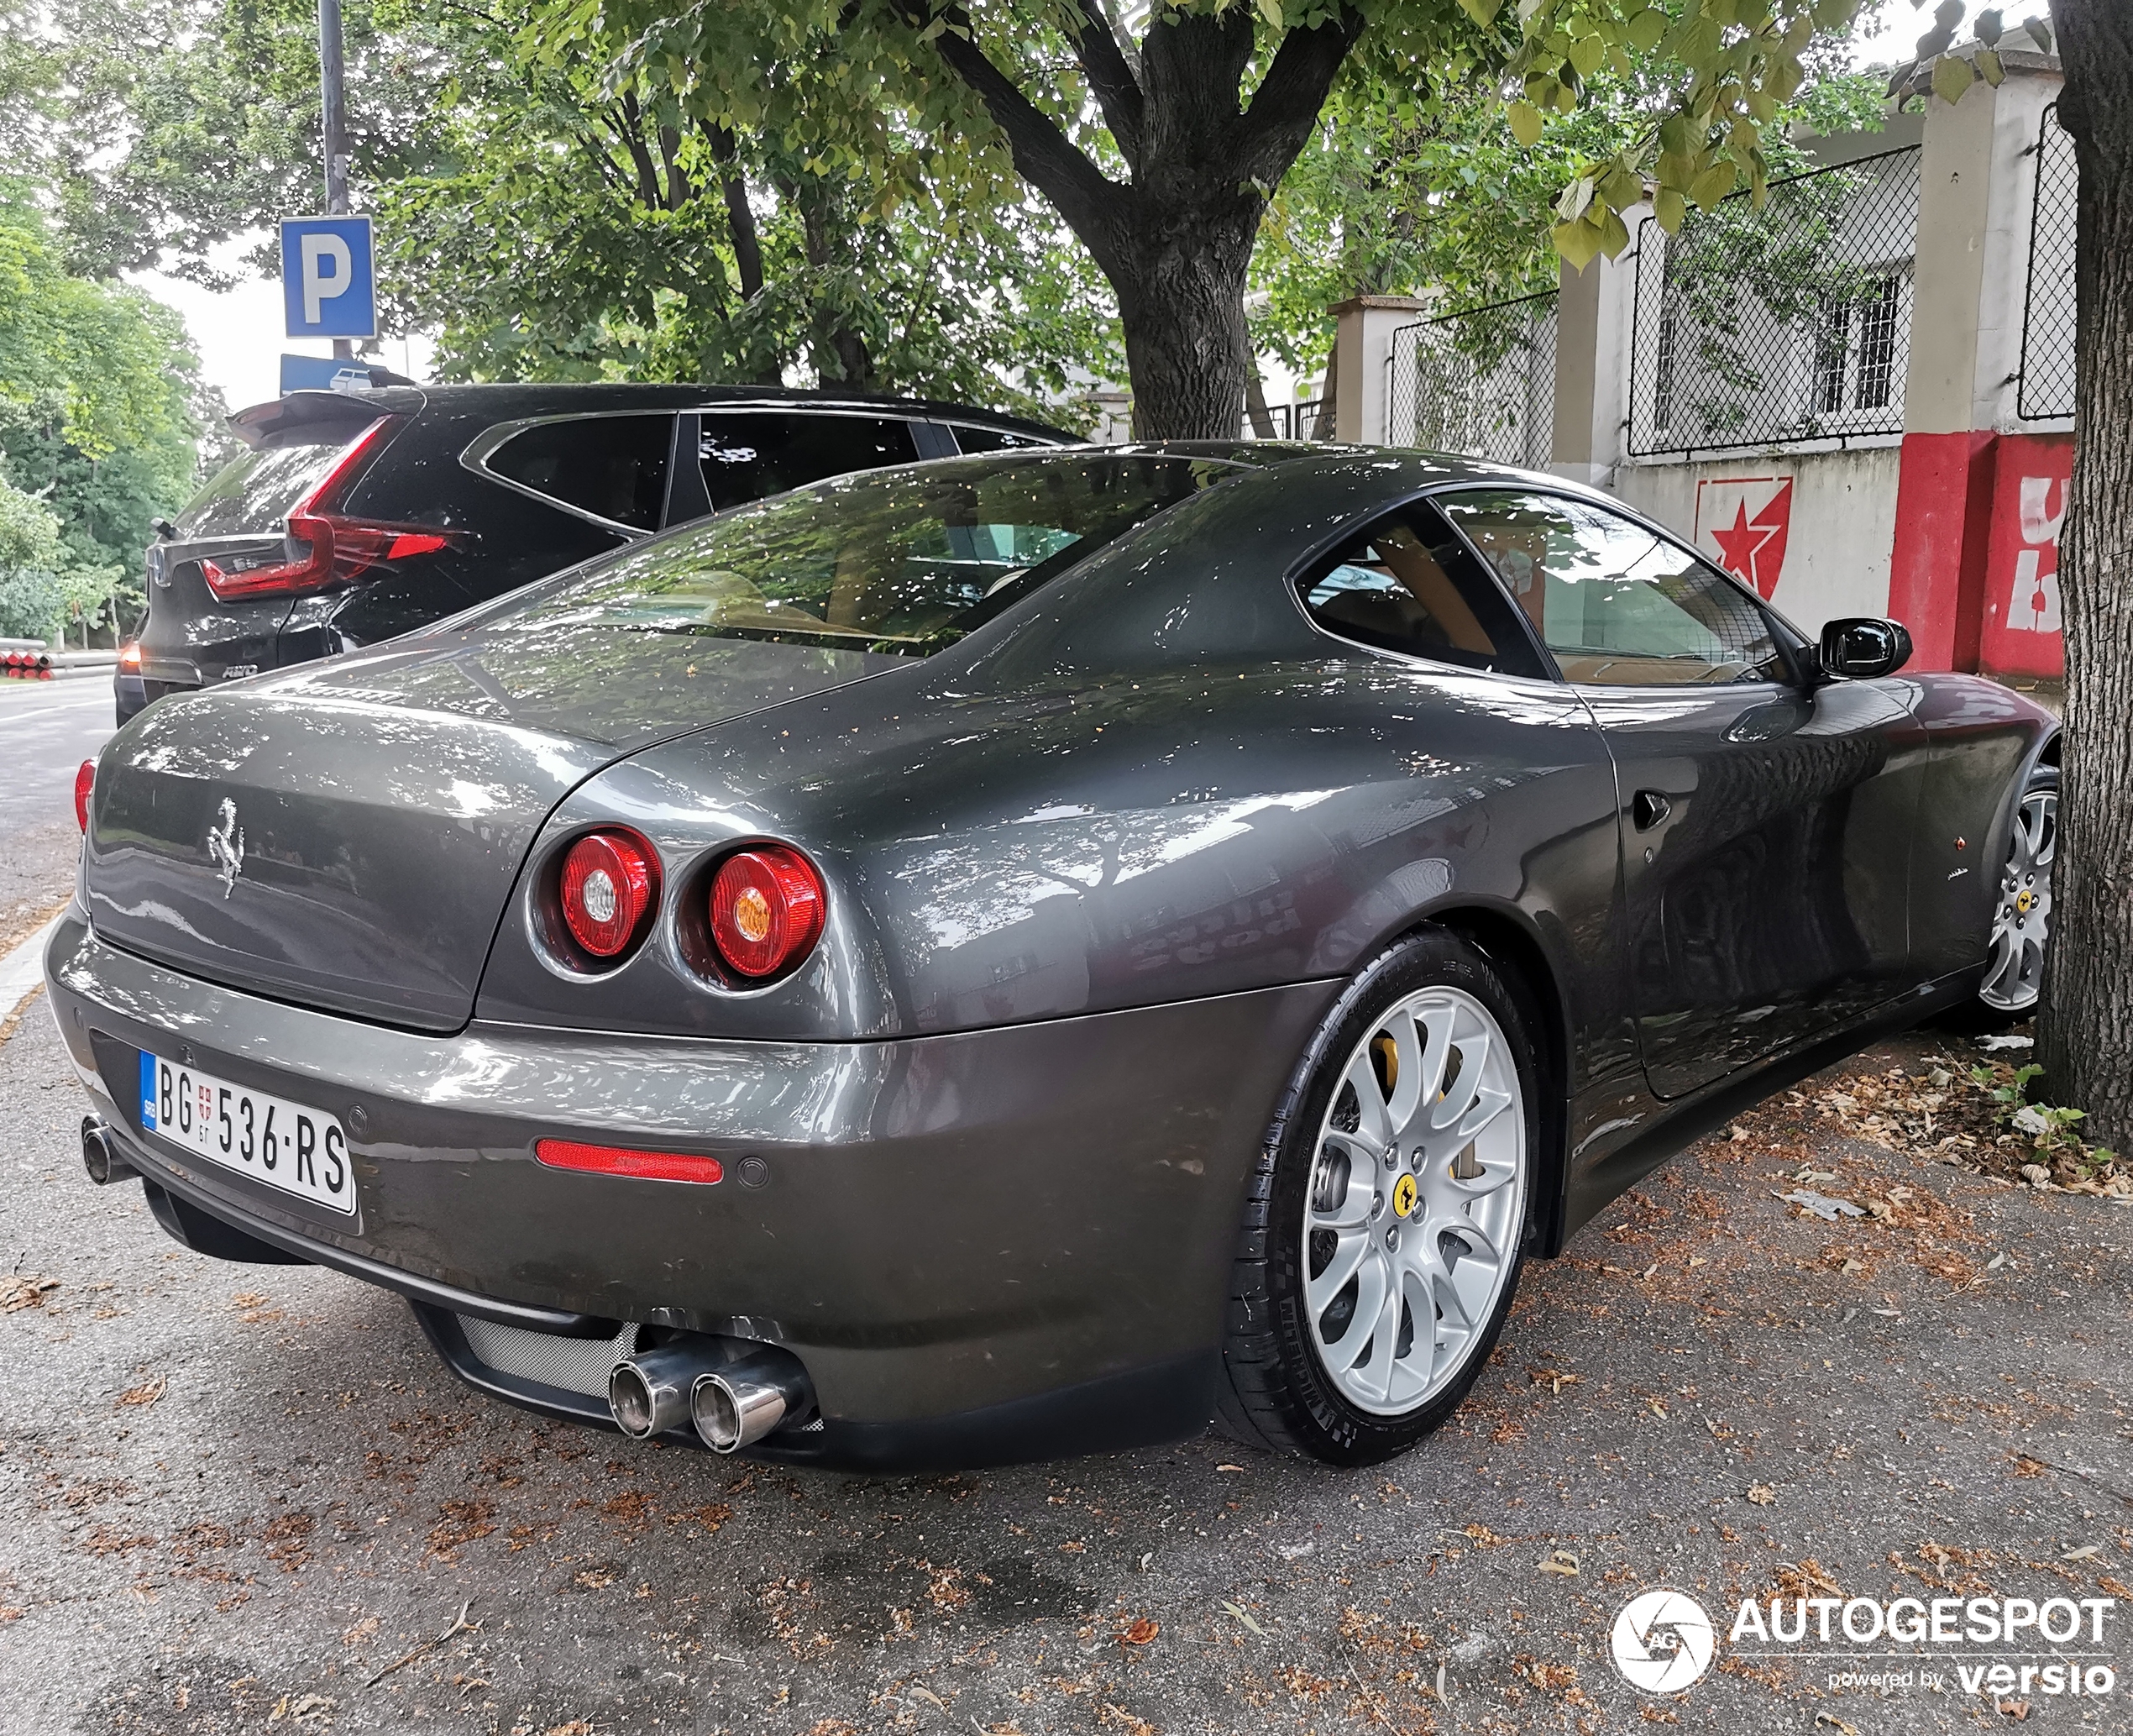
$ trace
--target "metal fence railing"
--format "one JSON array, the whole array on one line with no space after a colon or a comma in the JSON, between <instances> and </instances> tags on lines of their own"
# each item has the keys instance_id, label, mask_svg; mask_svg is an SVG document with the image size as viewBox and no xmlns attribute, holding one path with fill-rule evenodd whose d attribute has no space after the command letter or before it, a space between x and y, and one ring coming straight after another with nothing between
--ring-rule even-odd
<instances>
[{"instance_id":1,"label":"metal fence railing","mask_svg":"<svg viewBox=\"0 0 2133 1736\"><path fill-rule=\"evenodd\" d=\"M1309 441L1316 438L1321 414L1326 401L1323 398L1299 400L1293 404L1275 407L1272 412L1276 438L1290 440Z\"/></svg>"},{"instance_id":2,"label":"metal fence railing","mask_svg":"<svg viewBox=\"0 0 2133 1736\"><path fill-rule=\"evenodd\" d=\"M1707 212L1692 209L1678 233L1669 237L1649 218L1639 226L1636 245L1627 451L1637 457L1764 446L1837 443L1902 433L1905 375L1910 351L1921 152L1913 146L1774 182L1760 211L1743 191Z\"/></svg>"},{"instance_id":3,"label":"metal fence railing","mask_svg":"<svg viewBox=\"0 0 2133 1736\"><path fill-rule=\"evenodd\" d=\"M2018 418L2031 421L2071 417L2076 412L2076 324L2075 254L2078 176L2074 140L2059 123L2057 102L2046 108L2036 151L2036 174L2026 291L2017 406Z\"/></svg>"},{"instance_id":4,"label":"metal fence railing","mask_svg":"<svg viewBox=\"0 0 2133 1736\"><path fill-rule=\"evenodd\" d=\"M1398 328L1392 334L1388 365L1386 443L1477 456L1538 469L1549 464L1552 449L1558 296L1551 291Z\"/></svg>"}]
</instances>

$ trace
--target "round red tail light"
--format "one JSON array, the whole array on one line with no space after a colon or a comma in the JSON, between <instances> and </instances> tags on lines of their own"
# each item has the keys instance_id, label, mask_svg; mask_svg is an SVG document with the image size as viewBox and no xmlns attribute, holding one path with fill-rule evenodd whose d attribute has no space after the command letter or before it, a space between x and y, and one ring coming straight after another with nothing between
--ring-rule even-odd
<instances>
[{"instance_id":1,"label":"round red tail light","mask_svg":"<svg viewBox=\"0 0 2133 1736\"><path fill-rule=\"evenodd\" d=\"M75 776L73 796L75 810L80 829L86 834L97 763L93 759L85 759L80 765Z\"/></svg>"},{"instance_id":2,"label":"round red tail light","mask_svg":"<svg viewBox=\"0 0 2133 1736\"><path fill-rule=\"evenodd\" d=\"M559 894L566 927L578 945L597 959L611 959L628 950L642 936L656 907L658 885L658 858L647 842L628 831L608 831L588 834L572 845L563 860Z\"/></svg>"},{"instance_id":3,"label":"round red tail light","mask_svg":"<svg viewBox=\"0 0 2133 1736\"><path fill-rule=\"evenodd\" d=\"M804 957L819 938L824 924L826 896L819 873L800 852L782 844L764 844L740 852L722 863L713 880L709 899L711 934L721 959L737 973L754 979L775 975Z\"/></svg>"}]
</instances>

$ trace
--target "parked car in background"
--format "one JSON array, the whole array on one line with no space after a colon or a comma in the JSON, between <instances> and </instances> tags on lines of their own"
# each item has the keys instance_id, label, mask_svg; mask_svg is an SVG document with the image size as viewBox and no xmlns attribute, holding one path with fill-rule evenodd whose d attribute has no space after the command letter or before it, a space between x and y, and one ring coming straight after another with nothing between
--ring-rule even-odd
<instances>
[{"instance_id":1,"label":"parked car in background","mask_svg":"<svg viewBox=\"0 0 2133 1736\"><path fill-rule=\"evenodd\" d=\"M930 458L1072 442L1064 432L964 406L759 388L567 384L470 385L301 391L237 412L230 422L249 449L214 476L147 551L147 610L114 682L121 725L152 700L390 638L580 561L717 511L837 474Z\"/></svg>"}]
</instances>

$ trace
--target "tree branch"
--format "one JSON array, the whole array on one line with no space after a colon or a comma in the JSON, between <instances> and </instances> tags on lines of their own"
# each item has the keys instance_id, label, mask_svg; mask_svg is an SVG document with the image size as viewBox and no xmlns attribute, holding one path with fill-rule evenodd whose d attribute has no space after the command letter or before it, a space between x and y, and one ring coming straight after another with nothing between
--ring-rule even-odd
<instances>
[{"instance_id":1,"label":"tree branch","mask_svg":"<svg viewBox=\"0 0 2133 1736\"><path fill-rule=\"evenodd\" d=\"M625 91L621 100L618 119L610 117L610 123L628 153L637 172L638 197L648 209L658 209L662 204L656 168L639 129L642 113L633 93Z\"/></svg>"},{"instance_id":2,"label":"tree branch","mask_svg":"<svg viewBox=\"0 0 2133 1736\"><path fill-rule=\"evenodd\" d=\"M1109 128L1132 172L1139 174L1145 108L1145 98L1108 13L1098 0L1078 0L1081 26L1077 34L1077 54Z\"/></svg>"},{"instance_id":3,"label":"tree branch","mask_svg":"<svg viewBox=\"0 0 2133 1736\"><path fill-rule=\"evenodd\" d=\"M1270 189L1279 183L1296 159L1323 107L1330 86L1365 26L1363 17L1351 8L1345 8L1337 19L1309 29L1288 32L1245 113L1240 178L1255 179Z\"/></svg>"},{"instance_id":4,"label":"tree branch","mask_svg":"<svg viewBox=\"0 0 2133 1736\"><path fill-rule=\"evenodd\" d=\"M679 210L694 198L695 190L678 160L680 136L679 129L662 124L658 129L658 137L665 176L667 209Z\"/></svg>"},{"instance_id":5,"label":"tree branch","mask_svg":"<svg viewBox=\"0 0 2133 1736\"><path fill-rule=\"evenodd\" d=\"M1119 260L1112 230L1119 204L1132 191L1111 181L976 44L971 19L959 4L941 12L946 25L933 39L933 45L948 67L977 95L1007 138L1016 170L1049 200L1106 270ZM923 31L933 18L930 0L891 0L899 14L915 30Z\"/></svg>"},{"instance_id":6,"label":"tree branch","mask_svg":"<svg viewBox=\"0 0 2133 1736\"><path fill-rule=\"evenodd\" d=\"M764 286L763 260L756 219L747 199L746 181L739 168L735 138L728 129L705 123L704 128L710 150L720 168L721 185L742 296L747 300L759 294Z\"/></svg>"}]
</instances>

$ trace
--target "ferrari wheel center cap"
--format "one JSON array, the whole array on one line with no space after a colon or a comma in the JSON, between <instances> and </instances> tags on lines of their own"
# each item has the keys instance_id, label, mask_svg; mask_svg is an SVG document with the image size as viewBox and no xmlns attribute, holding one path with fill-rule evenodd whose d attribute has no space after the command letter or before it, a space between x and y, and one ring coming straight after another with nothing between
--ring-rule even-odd
<instances>
[{"instance_id":1,"label":"ferrari wheel center cap","mask_svg":"<svg viewBox=\"0 0 2133 1736\"><path fill-rule=\"evenodd\" d=\"M2014 907L2018 914L2026 915L2036 905L2036 899L2033 891L2026 888L2018 893L2014 900Z\"/></svg>"},{"instance_id":2,"label":"ferrari wheel center cap","mask_svg":"<svg viewBox=\"0 0 2133 1736\"><path fill-rule=\"evenodd\" d=\"M1402 1219L1411 1217L1418 1201L1418 1185L1412 1172L1401 1174L1395 1184L1392 1193L1392 1204L1395 1214Z\"/></svg>"}]
</instances>

